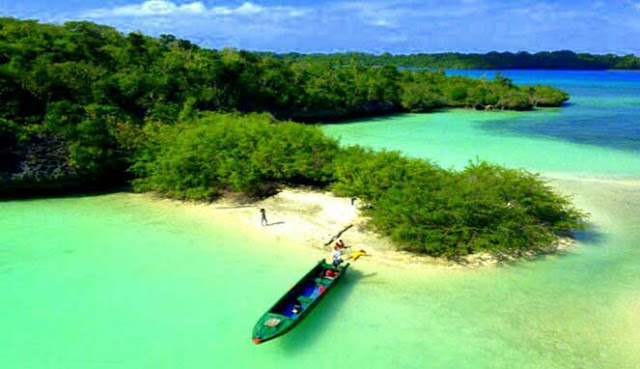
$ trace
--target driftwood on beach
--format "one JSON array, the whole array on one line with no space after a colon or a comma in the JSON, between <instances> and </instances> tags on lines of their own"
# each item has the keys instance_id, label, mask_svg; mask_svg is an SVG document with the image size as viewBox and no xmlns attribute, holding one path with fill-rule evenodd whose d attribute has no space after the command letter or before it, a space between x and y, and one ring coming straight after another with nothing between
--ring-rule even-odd
<instances>
[{"instance_id":1,"label":"driftwood on beach","mask_svg":"<svg viewBox=\"0 0 640 369\"><path fill-rule=\"evenodd\" d=\"M354 226L352 225L354 224L349 224L349 225L345 227L339 232L332 237L324 246L327 246L334 242L337 239L345 232Z\"/></svg>"}]
</instances>

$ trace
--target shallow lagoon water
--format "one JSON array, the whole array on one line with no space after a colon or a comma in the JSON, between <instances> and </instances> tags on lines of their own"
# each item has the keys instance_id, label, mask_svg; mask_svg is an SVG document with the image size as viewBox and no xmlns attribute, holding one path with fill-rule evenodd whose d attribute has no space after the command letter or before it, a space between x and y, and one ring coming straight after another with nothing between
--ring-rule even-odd
<instances>
[{"instance_id":1,"label":"shallow lagoon water","mask_svg":"<svg viewBox=\"0 0 640 369\"><path fill-rule=\"evenodd\" d=\"M589 176L640 176L640 166L639 153L634 151L613 150L606 147L581 144L552 137L526 136L509 129L505 124L510 124L512 120L525 119L545 118L554 113L549 111L523 112L478 112L467 110L452 110L425 115L415 114L400 115L388 118L379 118L347 124L337 124L325 126L324 130L335 137L339 137L344 144L359 144L379 149L398 150L408 155L429 159L443 167L463 168L469 161L480 159L511 167L551 173L567 173Z\"/></svg>"},{"instance_id":2,"label":"shallow lagoon water","mask_svg":"<svg viewBox=\"0 0 640 369\"><path fill-rule=\"evenodd\" d=\"M509 166L535 171L580 174L588 176L640 176L640 77L640 72L505 71L505 75L519 84L550 84L568 91L572 97L564 108L542 109L531 112L480 112L469 110L453 110L421 115L400 115L389 118L379 118L344 124L326 125L323 130L348 144L358 144L401 151L409 155L431 159L442 166L461 168L476 157ZM491 78L496 71L449 71L456 74Z\"/></svg>"},{"instance_id":3,"label":"shallow lagoon water","mask_svg":"<svg viewBox=\"0 0 640 369\"><path fill-rule=\"evenodd\" d=\"M266 240L223 224L214 224L204 211L130 194L4 202L0 204L0 365L4 368L189 368L232 367L325 368L330 367L417 368L640 368L640 184L640 154L615 142L601 145L495 126L516 119L538 119L545 124L557 114L569 114L558 109L531 113L485 113L457 111L417 116L400 116L372 122L325 126L326 130L344 141L401 150L410 155L431 158L442 165L458 167L476 157L542 172L563 192L575 195L576 204L592 213L593 230L580 234L583 244L563 254L498 267L467 270L420 266L391 266L363 259L300 326L282 338L257 347L250 342L250 332L255 321L320 255L280 240ZM579 109L578 103L566 109Z\"/></svg>"}]
</instances>

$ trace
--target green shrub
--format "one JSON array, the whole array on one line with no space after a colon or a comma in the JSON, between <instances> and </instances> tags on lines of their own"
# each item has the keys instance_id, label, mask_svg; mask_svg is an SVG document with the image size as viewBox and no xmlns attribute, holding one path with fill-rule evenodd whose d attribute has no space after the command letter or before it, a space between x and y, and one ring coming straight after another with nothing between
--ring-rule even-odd
<instances>
[{"instance_id":1,"label":"green shrub","mask_svg":"<svg viewBox=\"0 0 640 369\"><path fill-rule=\"evenodd\" d=\"M368 205L362 209L369 218L369 226L392 239L400 248L414 252L456 258L481 251L516 255L522 251L547 247L556 238L582 226L583 214L573 208L567 199L555 193L535 175L525 171L508 169L483 162L471 163L461 172L446 170L421 159L408 158L397 152L387 151L378 152L358 146L343 148L316 128L287 122L277 122L268 114L237 115L233 114L207 114L203 118L173 126L149 123L143 131L147 144L138 148L133 170L137 177L133 184L138 191L155 191L167 196L193 200L211 200L227 192L241 193L250 196L267 196L280 184L301 184L329 185L337 196L358 197Z\"/></svg>"},{"instance_id":2,"label":"green shrub","mask_svg":"<svg viewBox=\"0 0 640 369\"><path fill-rule=\"evenodd\" d=\"M565 92L556 88L549 86L536 85L529 87L529 94L530 94L532 103L536 106L541 107L556 107L569 100L569 95Z\"/></svg>"},{"instance_id":3,"label":"green shrub","mask_svg":"<svg viewBox=\"0 0 640 369\"><path fill-rule=\"evenodd\" d=\"M555 193L535 175L525 171L508 169L483 162L473 163L460 172L444 170L420 159L410 159L394 152L376 152L358 147L345 149L336 166L336 181L333 185L334 193L344 196L359 196L370 205L363 209L369 217L369 224L380 233L389 236L398 246L409 251L453 258L481 251L486 251L498 254L517 254L521 251L547 247L559 235L566 235L573 229L581 228L583 214L573 208L567 199Z\"/></svg>"},{"instance_id":4,"label":"green shrub","mask_svg":"<svg viewBox=\"0 0 640 369\"><path fill-rule=\"evenodd\" d=\"M276 122L269 114L251 114L242 116L233 114L207 114L202 119L170 127L151 127L145 131L149 138L149 144L138 151L137 160L132 169L138 178L133 183L138 191L153 190L172 197L196 200L211 200L226 192L243 193L250 196L262 196L268 194L278 183L324 185L330 181L333 160L338 150L337 142L324 136L318 128L287 122Z\"/></svg>"}]
</instances>

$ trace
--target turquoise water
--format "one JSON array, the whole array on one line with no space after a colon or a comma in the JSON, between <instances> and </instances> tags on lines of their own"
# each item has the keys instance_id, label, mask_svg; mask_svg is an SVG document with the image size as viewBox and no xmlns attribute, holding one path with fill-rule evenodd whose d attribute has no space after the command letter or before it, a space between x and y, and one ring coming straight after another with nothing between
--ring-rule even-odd
<instances>
[{"instance_id":1,"label":"turquoise water","mask_svg":"<svg viewBox=\"0 0 640 369\"><path fill-rule=\"evenodd\" d=\"M470 278L484 297L474 301L470 294L445 302L448 308L465 312L461 321L474 321L481 336L471 347L490 351L497 344L505 345L495 355L499 358L515 357L510 361L492 360L479 353L474 364L478 367L640 368L640 263L640 110L640 73L628 72L508 71L504 74L518 83L546 83L560 87L572 93L571 102L561 109L543 109L533 112L481 112L454 110L425 115L401 115L390 118L324 126L323 130L346 144L360 144L379 149L399 150L408 155L430 159L442 166L460 169L471 160L481 159L541 173L562 192L573 196L576 203L591 214L592 230L581 235L582 245L566 254L528 263L519 263ZM457 71L461 75L482 76L485 71ZM468 344L468 339L450 333L457 344Z\"/></svg>"},{"instance_id":2,"label":"turquoise water","mask_svg":"<svg viewBox=\"0 0 640 369\"><path fill-rule=\"evenodd\" d=\"M339 124L325 126L325 131L341 139L344 144L364 144L372 147L400 150L410 155L432 159L443 166L459 168L477 157L513 167L522 167L530 170L591 175L640 176L640 86L640 72L549 71L502 71L505 75L519 84L551 84L571 93L571 98L565 107L527 112L481 112L459 110L423 115L407 115L363 121L368 124ZM494 71L449 71L456 74L492 78Z\"/></svg>"},{"instance_id":3,"label":"turquoise water","mask_svg":"<svg viewBox=\"0 0 640 369\"><path fill-rule=\"evenodd\" d=\"M312 250L215 221L208 208L185 206L131 194L0 202L0 368L301 368L354 367L387 368L640 368L640 183L640 153L617 137L613 127L609 139L605 129L591 129L588 140L569 137L570 126L561 134L548 133L568 114L590 126L600 123L576 103L565 108L529 113L492 113L455 111L426 115L409 115L323 128L346 142L401 150L409 155L430 158L442 165L458 167L477 157L542 172L564 193L573 194L577 205L591 213L592 231L580 234L583 244L562 254L498 267L467 270L421 265L380 264L374 257L360 261L303 324L284 337L257 347L250 341L251 328L258 317L321 255ZM597 98L599 88L607 90L607 80L588 75L557 77L558 84L586 85L584 98ZM539 133L512 124L520 118L533 128L536 120L548 128ZM614 112L629 100L611 98L606 102ZM552 77L517 72L533 81ZM601 124L619 128L614 118ZM576 137L585 131L575 126Z\"/></svg>"},{"instance_id":4,"label":"turquoise water","mask_svg":"<svg viewBox=\"0 0 640 369\"><path fill-rule=\"evenodd\" d=\"M415 114L401 115L388 118L380 118L348 124L337 124L325 126L324 131L338 138L345 144L360 144L379 149L399 150L408 155L429 159L444 167L462 168L471 160L482 159L512 167L552 173L570 173L578 175L604 175L630 177L640 176L640 163L638 152L611 149L607 147L581 144L553 137L547 138L518 134L507 126L512 120L525 119L548 119L555 112L547 111L525 113L505 112L488 113L465 110L452 110L452 111L422 115ZM523 118L527 113L531 116Z\"/></svg>"}]
</instances>

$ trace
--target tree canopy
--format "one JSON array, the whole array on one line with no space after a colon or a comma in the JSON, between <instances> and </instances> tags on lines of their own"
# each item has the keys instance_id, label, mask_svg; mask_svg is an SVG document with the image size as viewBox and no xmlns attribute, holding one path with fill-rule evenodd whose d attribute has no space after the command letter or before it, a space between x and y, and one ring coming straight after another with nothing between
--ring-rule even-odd
<instances>
[{"instance_id":1,"label":"tree canopy","mask_svg":"<svg viewBox=\"0 0 640 369\"><path fill-rule=\"evenodd\" d=\"M345 64L308 60L295 61L233 49L207 50L170 35L153 38L137 32L122 34L113 28L88 22L68 22L60 26L10 18L0 18L0 140L5 145L0 154L0 161L8 163L0 166L1 187L12 181L33 182L67 178L88 182L123 181L130 157L131 142L147 122L175 123L195 117L198 111L241 112L267 112L279 119L291 119L304 122L323 122L370 115L380 115L406 111L423 112L445 107L528 110L538 106L558 106L568 99L567 94L550 86L517 86L499 74L492 80L450 77L441 72L400 70L394 66L366 67L352 60ZM27 160L37 152L38 161Z\"/></svg>"},{"instance_id":2,"label":"tree canopy","mask_svg":"<svg viewBox=\"0 0 640 369\"><path fill-rule=\"evenodd\" d=\"M385 66L425 68L468 69L539 69L562 70L595 70L622 69L635 70L640 69L640 58L632 54L622 56L611 54L600 55L585 53L577 53L566 50L559 51L530 53L526 52L491 52L483 54L475 53L435 53L397 54L383 53L378 55L374 54L357 52L318 54L285 53L281 54L269 53L264 54L284 60L318 62L341 64L348 63L353 60L360 65L365 67L378 66Z\"/></svg>"}]
</instances>

